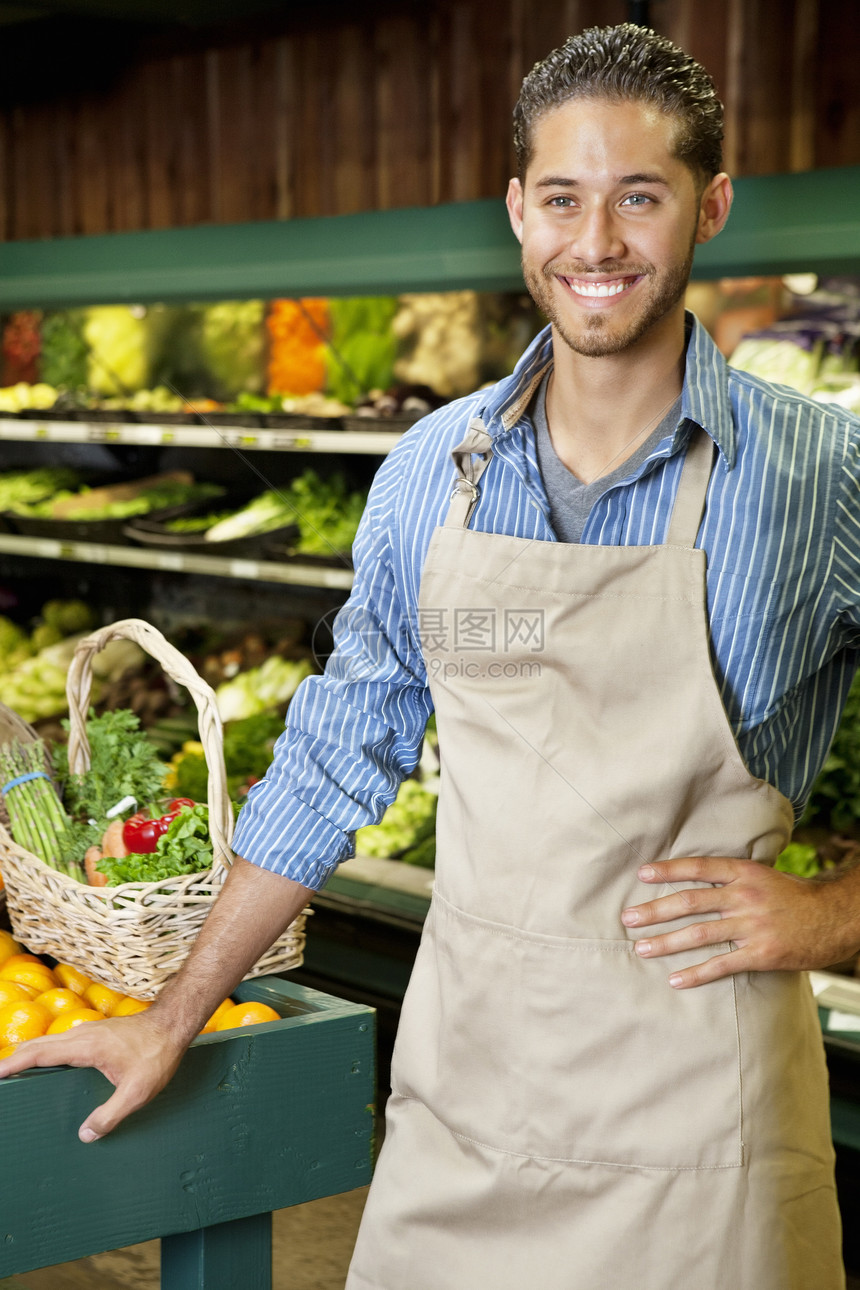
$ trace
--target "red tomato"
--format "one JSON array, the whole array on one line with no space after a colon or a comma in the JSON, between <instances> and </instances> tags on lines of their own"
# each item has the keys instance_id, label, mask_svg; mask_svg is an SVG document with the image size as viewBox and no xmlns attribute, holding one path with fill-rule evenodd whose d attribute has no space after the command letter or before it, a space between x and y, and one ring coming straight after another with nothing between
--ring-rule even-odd
<instances>
[{"instance_id":1,"label":"red tomato","mask_svg":"<svg viewBox=\"0 0 860 1290\"><path fill-rule=\"evenodd\" d=\"M149 854L155 852L158 838L166 831L167 824L162 827L162 820L151 820L137 816L132 816L125 824L123 830L123 839L130 852L137 854Z\"/></svg>"}]
</instances>

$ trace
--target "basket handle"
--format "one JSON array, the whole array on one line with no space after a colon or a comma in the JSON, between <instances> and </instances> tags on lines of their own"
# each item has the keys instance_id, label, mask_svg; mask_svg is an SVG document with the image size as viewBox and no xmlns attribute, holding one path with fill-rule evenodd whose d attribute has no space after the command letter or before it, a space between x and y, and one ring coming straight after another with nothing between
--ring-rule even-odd
<instances>
[{"instance_id":1,"label":"basket handle","mask_svg":"<svg viewBox=\"0 0 860 1290\"><path fill-rule=\"evenodd\" d=\"M213 868L228 868L233 857L230 851L234 821L233 809L228 795L223 750L223 730L214 692L200 677L182 653L169 643L157 629L143 620L132 618L118 621L95 631L79 641L69 668L66 687L70 718L68 749L68 761L71 774L83 774L89 769L91 757L86 725L92 681L92 658L111 641L121 639L133 640L148 654L161 664L167 675L190 691L198 712L198 728L208 769L208 801L210 834L213 847Z\"/></svg>"}]
</instances>

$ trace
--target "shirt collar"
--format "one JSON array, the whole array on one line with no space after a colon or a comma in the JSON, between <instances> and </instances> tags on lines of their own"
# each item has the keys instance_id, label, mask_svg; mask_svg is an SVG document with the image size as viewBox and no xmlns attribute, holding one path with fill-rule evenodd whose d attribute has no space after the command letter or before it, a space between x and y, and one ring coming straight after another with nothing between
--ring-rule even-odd
<instances>
[{"instance_id":1,"label":"shirt collar","mask_svg":"<svg viewBox=\"0 0 860 1290\"><path fill-rule=\"evenodd\" d=\"M689 438L688 420L698 424L713 438L729 469L734 465L736 454L736 436L728 388L728 365L707 331L692 313L686 312L685 319L690 329L682 394L681 418L672 445L674 454ZM487 432L496 438L511 433L523 416L541 379L553 360L551 329L548 325L537 336L522 356L511 375L487 391L487 399L478 411Z\"/></svg>"}]
</instances>

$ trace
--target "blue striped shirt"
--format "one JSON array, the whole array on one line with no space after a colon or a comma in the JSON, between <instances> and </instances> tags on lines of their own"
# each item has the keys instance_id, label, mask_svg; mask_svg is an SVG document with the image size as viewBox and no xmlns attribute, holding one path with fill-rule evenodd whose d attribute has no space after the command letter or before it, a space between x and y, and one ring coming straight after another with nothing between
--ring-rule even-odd
<instances>
[{"instance_id":1,"label":"blue striped shirt","mask_svg":"<svg viewBox=\"0 0 860 1290\"><path fill-rule=\"evenodd\" d=\"M594 506L581 537L585 544L649 545L664 542L692 422L702 426L719 446L698 543L707 553L707 587L714 678L750 772L776 786L800 812L833 737L860 654L860 420L834 405L823 405L729 367L700 323L691 319L680 421L647 459L604 493ZM431 702L416 626L420 577L432 532L445 517L455 475L450 453L475 415L494 438L494 455L484 475L471 526L477 530L555 542L528 412L530 397L553 355L548 328L532 344L508 379L448 405L415 425L397 444L376 475L354 549L356 573L353 591L335 626L336 649L323 676L307 678L293 699L269 774L252 790L239 818L233 849L248 860L314 888L321 888L337 864L351 854L353 830L378 820L417 761Z\"/></svg>"}]
</instances>

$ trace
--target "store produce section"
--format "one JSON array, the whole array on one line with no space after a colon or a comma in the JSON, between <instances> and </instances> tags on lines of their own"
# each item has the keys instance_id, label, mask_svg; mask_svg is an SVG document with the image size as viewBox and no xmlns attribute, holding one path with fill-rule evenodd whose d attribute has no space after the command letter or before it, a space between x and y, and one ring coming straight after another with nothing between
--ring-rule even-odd
<instances>
[{"instance_id":1,"label":"store produce section","mask_svg":"<svg viewBox=\"0 0 860 1290\"><path fill-rule=\"evenodd\" d=\"M30 362L31 391L3 416L0 396L0 437L25 455L29 445L106 447L121 453L145 452L163 470L181 458L198 479L196 455L241 453L248 462L282 460L293 480L311 464L324 476L346 469L347 494L368 478L352 484L350 461L367 468L392 448L417 411L386 397L396 384L430 384L441 397L457 397L459 380L472 387L495 374L480 366L487 351L487 312L472 293L455 292L446 304L448 329L461 338L447 355L443 337L433 344L431 303L419 297L378 298L379 304L307 298L303 309L285 306L263 312L264 348L258 348L261 313L252 300L243 312L196 305L196 329L182 359L185 373L208 366L215 379L196 388L174 371L164 381L150 361L145 387L122 394L104 389L72 404L36 389L37 377L55 389L87 381L93 335L72 324L59 332L58 361L77 363L78 378L53 378L33 361L35 323L18 328L22 361ZM283 229L254 229L254 245L235 230L205 230L193 250L179 232L154 235L139 244L148 271L129 280L166 298L180 260L203 254L207 273L182 272L183 292L194 299L195 286L228 293L212 269L222 262L254 264L266 237L278 238L278 256L266 253L266 275L245 274L242 285L252 292L270 289L270 266L276 258L291 282L283 290L431 290L467 285L517 292L520 277L506 222L483 204L469 211L403 212L343 220L347 242L324 236L328 221L291 222L295 253L283 247ZM391 1043L430 897L437 767L423 760L418 777L407 781L382 824L360 832L358 858L344 863L313 903L315 911L302 964L291 980L377 1008L381 1096L385 1096ZM734 286L715 281L733 268L745 274L803 268L835 273L856 255L856 239L843 220L822 239L821 211L845 211L844 184L860 177L858 168L813 176L778 176L740 182L734 227L697 257L703 277L692 305L711 326L727 354L743 335L767 330L800 302L787 284L754 279ZM286 597L324 586L341 599L353 582L350 564L285 558L286 548L210 554L199 534L187 529L188 545L135 545L127 533L111 544L0 533L0 555L64 561L68 577L97 564L149 572L163 581L175 576L186 586L196 577L282 588ZM234 641L216 639L201 651L180 631L174 639L205 675L205 657L216 661L229 717L224 744L230 795L238 803L249 778L263 773L290 693L249 719L247 706L281 665L250 653L223 663ZM850 783L854 734L843 726L798 836L781 859L781 867L806 875L852 862L860 836L860 800ZM827 338L814 344L798 388L844 403L855 383L856 339L844 317L827 319ZM169 793L198 800L205 767L194 732L168 725L183 714L173 707L144 721L170 770ZM834 1135L842 1153L860 1147L854 1103L860 1088L856 1070L844 1079L834 1108ZM502 370L528 340L528 324L509 309L493 323L509 337L495 359ZM446 253L458 242L454 225L459 218L482 226L464 254L443 259L427 229L430 219L443 231ZM40 323L43 357L54 301L85 302L71 278L64 289L59 259L52 292L37 298L49 308ZM739 364L792 380L792 361L766 371L755 366L768 351L754 348L738 353ZM182 254L161 279L153 269L161 251ZM9 305L26 304L26 257ZM370 319L368 330L386 341L363 349L357 321ZM101 300L117 299L98 263L87 284L105 282ZM376 259L355 256L366 225ZM142 529L161 520L131 517L126 524ZM114 252L102 239L93 239L99 258ZM839 1043L824 1024L831 1060ZM856 729L855 693L845 720ZM756 339L795 344L784 333ZM333 343L341 361L322 345L320 331ZM849 981L853 964L833 965ZM235 372L228 369L231 344L238 359ZM229 252L214 250L222 237L229 237ZM253 638L258 624L247 618L245 630ZM372 385L389 386L380 400ZM377 239L369 225L390 231ZM753 210L745 224L744 200Z\"/></svg>"}]
</instances>

